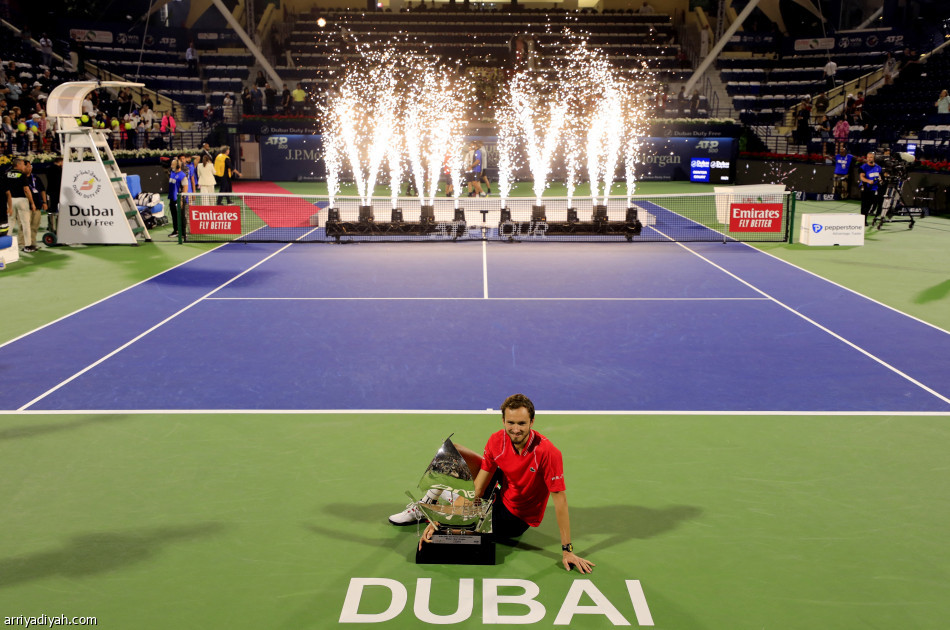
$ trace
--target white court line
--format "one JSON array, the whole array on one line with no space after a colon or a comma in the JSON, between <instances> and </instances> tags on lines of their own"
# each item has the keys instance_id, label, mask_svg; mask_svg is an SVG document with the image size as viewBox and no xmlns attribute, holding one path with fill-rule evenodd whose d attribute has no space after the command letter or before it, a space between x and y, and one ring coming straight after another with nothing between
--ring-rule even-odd
<instances>
[{"instance_id":1,"label":"white court line","mask_svg":"<svg viewBox=\"0 0 950 630\"><path fill-rule=\"evenodd\" d=\"M776 303L780 306L861 353L891 371L948 404L950 404L950 399L903 372L880 358L800 312L782 302L745 280L715 263L699 253L691 249L684 244L676 241L652 225L651 228L680 247L691 253L707 263Z\"/></svg>"},{"instance_id":2,"label":"white court line","mask_svg":"<svg viewBox=\"0 0 950 630\"><path fill-rule=\"evenodd\" d=\"M482 239L482 253L483 289L483 298L488 300L488 296L487 255L487 241Z\"/></svg>"},{"instance_id":3,"label":"white court line","mask_svg":"<svg viewBox=\"0 0 950 630\"><path fill-rule=\"evenodd\" d=\"M290 247L293 243L287 244L219 286L181 309L114 350L43 393L19 408L18 411L24 411L37 402L56 391L123 350L194 306L275 256ZM315 228L297 238L295 242L308 235L319 228Z\"/></svg>"},{"instance_id":4,"label":"white court line","mask_svg":"<svg viewBox=\"0 0 950 630\"><path fill-rule=\"evenodd\" d=\"M206 298L210 301L414 301L469 301L473 300L516 301L662 301L771 301L766 297L597 297L488 297L483 297L216 297Z\"/></svg>"},{"instance_id":5,"label":"white court line","mask_svg":"<svg viewBox=\"0 0 950 630\"><path fill-rule=\"evenodd\" d=\"M167 269L127 287L119 290L112 294L80 308L66 315L60 317L39 327L0 344L0 349L21 339L59 322L71 317L136 287L186 264L190 263L199 258L231 243L221 243L221 244Z\"/></svg>"},{"instance_id":6,"label":"white court line","mask_svg":"<svg viewBox=\"0 0 950 630\"><path fill-rule=\"evenodd\" d=\"M923 324L935 329L946 334L950 334L950 331L942 328L930 322L928 322L868 296L855 290L840 284L827 278L793 263L783 259L771 253L746 243L742 244L746 246L796 269L813 276L851 293L868 300L878 305Z\"/></svg>"},{"instance_id":7,"label":"white court line","mask_svg":"<svg viewBox=\"0 0 950 630\"><path fill-rule=\"evenodd\" d=\"M371 414L388 415L497 415L498 410L460 410L348 409L158 409L102 410L80 409L76 410L0 410L0 415L131 415L140 414L181 415L189 414L228 415L238 414L255 415L321 415L342 414L365 415ZM950 411L882 411L878 410L858 411L829 411L825 410L807 411L773 410L750 411L696 410L614 410L606 411L584 410L545 410L538 415L582 415L641 416L654 415L739 416L895 416L950 417Z\"/></svg>"}]
</instances>

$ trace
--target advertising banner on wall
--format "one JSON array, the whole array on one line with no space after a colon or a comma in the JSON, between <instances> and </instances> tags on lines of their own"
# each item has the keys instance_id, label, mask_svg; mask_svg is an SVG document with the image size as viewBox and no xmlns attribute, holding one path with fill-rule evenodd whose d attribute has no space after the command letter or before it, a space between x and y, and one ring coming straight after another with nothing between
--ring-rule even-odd
<instances>
[{"instance_id":1,"label":"advertising banner on wall","mask_svg":"<svg viewBox=\"0 0 950 630\"><path fill-rule=\"evenodd\" d=\"M322 157L322 136L312 135L280 134L261 137L260 148L261 178L270 181L311 181L325 179L325 167Z\"/></svg>"},{"instance_id":2,"label":"advertising banner on wall","mask_svg":"<svg viewBox=\"0 0 950 630\"><path fill-rule=\"evenodd\" d=\"M102 44L113 44L123 47L141 47L144 42L144 47L149 50L167 50L171 51L184 50L188 44L185 29L177 28L156 27L153 23L146 32L144 25L136 25L129 29L129 25L104 22L95 22L84 20L70 20L65 26L69 34L70 39L93 45Z\"/></svg>"},{"instance_id":3,"label":"advertising banner on wall","mask_svg":"<svg viewBox=\"0 0 950 630\"><path fill-rule=\"evenodd\" d=\"M734 178L737 147L736 139L725 137L665 138L652 137L643 139L641 147L641 163L638 168L637 179L648 181L690 180L691 172L695 175L698 166L704 174L698 181L720 184L732 182ZM325 166L322 159L322 135L278 134L260 137L261 178L270 181L312 181L325 179ZM468 140L482 140L489 176L493 177L498 163L497 138L493 137L468 138ZM563 177L563 165L556 160L552 169L555 180ZM515 178L525 180L531 177L524 166L523 172L515 172ZM617 177L623 177L622 170L618 170Z\"/></svg>"}]
</instances>

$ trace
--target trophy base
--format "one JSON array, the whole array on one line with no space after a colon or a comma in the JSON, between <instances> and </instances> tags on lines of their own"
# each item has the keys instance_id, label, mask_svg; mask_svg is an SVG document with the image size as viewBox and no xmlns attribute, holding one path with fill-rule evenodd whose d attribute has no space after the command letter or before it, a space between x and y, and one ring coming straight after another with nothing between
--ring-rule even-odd
<instances>
[{"instance_id":1,"label":"trophy base","mask_svg":"<svg viewBox=\"0 0 950 630\"><path fill-rule=\"evenodd\" d=\"M430 543L424 543L416 553L416 564L495 565L495 542L490 535L481 533L467 534L450 534L434 533Z\"/></svg>"}]
</instances>

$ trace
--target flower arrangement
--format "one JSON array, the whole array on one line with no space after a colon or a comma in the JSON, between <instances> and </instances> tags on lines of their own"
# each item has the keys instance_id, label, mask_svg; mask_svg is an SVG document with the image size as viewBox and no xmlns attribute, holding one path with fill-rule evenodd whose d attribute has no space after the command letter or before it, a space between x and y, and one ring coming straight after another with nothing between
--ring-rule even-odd
<instances>
[{"instance_id":1,"label":"flower arrangement","mask_svg":"<svg viewBox=\"0 0 950 630\"><path fill-rule=\"evenodd\" d=\"M201 149L196 147L186 147L188 148L170 149L148 149L126 150L116 150L112 153L118 161L128 160L145 160L177 157L183 154L192 155L201 151ZM34 153L29 156L30 161L34 163L49 163L58 157L60 157L58 153ZM7 156L1 156L0 161L1 165L10 161ZM2 162L5 158L7 162Z\"/></svg>"},{"instance_id":2,"label":"flower arrangement","mask_svg":"<svg viewBox=\"0 0 950 630\"><path fill-rule=\"evenodd\" d=\"M931 171L944 172L950 172L950 160L935 161L926 159L920 159L919 164L923 167Z\"/></svg>"}]
</instances>

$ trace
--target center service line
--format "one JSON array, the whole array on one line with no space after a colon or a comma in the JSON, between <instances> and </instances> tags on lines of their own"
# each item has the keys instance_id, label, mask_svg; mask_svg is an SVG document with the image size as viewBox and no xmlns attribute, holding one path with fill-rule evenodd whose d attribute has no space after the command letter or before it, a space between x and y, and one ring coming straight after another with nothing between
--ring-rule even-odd
<instances>
[{"instance_id":1,"label":"center service line","mask_svg":"<svg viewBox=\"0 0 950 630\"><path fill-rule=\"evenodd\" d=\"M677 245L762 295L773 301L778 305L799 317L854 349L891 371L948 404L950 404L950 399L936 391L854 343L784 303L745 280L683 244L676 241L656 228L651 226L656 231Z\"/></svg>"},{"instance_id":2,"label":"center service line","mask_svg":"<svg viewBox=\"0 0 950 630\"><path fill-rule=\"evenodd\" d=\"M488 290L487 267L487 241L483 240L482 243L482 251L483 257L482 261L483 281L483 298L488 300Z\"/></svg>"},{"instance_id":3,"label":"center service line","mask_svg":"<svg viewBox=\"0 0 950 630\"><path fill-rule=\"evenodd\" d=\"M115 355L160 327L233 282L275 256L290 247L293 243L288 244L269 255L257 263L246 269L227 281L140 334L101 358L35 398L19 408L18 411L23 411L97 366ZM300 236L295 242L307 236L318 228L315 228L309 232Z\"/></svg>"}]
</instances>

